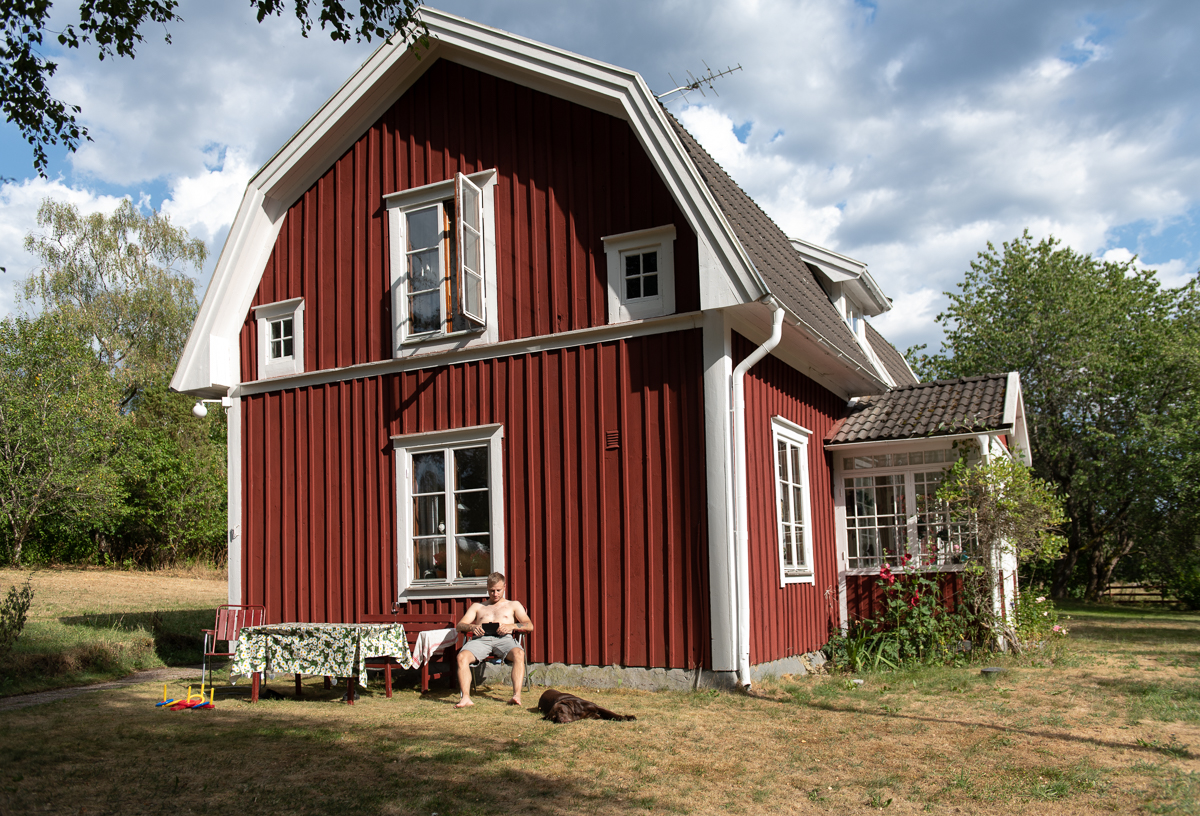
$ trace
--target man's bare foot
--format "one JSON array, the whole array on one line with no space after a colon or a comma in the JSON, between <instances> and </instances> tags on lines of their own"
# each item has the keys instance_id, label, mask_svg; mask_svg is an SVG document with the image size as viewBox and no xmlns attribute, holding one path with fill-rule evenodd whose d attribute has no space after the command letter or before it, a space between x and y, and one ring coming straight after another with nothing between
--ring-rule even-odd
<instances>
[{"instance_id":1,"label":"man's bare foot","mask_svg":"<svg viewBox=\"0 0 1200 816\"><path fill-rule=\"evenodd\" d=\"M521 706L521 701L519 695L515 695L508 701L508 705L513 706Z\"/></svg>"},{"instance_id":2,"label":"man's bare foot","mask_svg":"<svg viewBox=\"0 0 1200 816\"><path fill-rule=\"evenodd\" d=\"M473 701L468 698L462 698L454 707L457 709L465 708L466 707L470 707L474 705Z\"/></svg>"}]
</instances>

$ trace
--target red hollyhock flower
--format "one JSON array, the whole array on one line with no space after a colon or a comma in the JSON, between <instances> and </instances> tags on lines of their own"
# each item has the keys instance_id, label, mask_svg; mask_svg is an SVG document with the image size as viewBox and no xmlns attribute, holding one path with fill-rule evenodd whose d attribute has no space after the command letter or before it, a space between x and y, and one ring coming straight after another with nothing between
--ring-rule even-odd
<instances>
[{"instance_id":1,"label":"red hollyhock flower","mask_svg":"<svg viewBox=\"0 0 1200 816\"><path fill-rule=\"evenodd\" d=\"M880 578L888 583L889 586L895 583L895 577L892 573L889 566L885 562L880 569Z\"/></svg>"}]
</instances>

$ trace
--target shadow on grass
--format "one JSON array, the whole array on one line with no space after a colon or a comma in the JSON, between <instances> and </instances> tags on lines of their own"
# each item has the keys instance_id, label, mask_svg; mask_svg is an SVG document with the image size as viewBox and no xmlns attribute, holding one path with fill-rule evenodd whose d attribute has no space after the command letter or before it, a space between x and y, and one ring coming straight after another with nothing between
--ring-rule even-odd
<instances>
[{"instance_id":1,"label":"shadow on grass","mask_svg":"<svg viewBox=\"0 0 1200 816\"><path fill-rule=\"evenodd\" d=\"M483 711L455 712L445 699L380 700L353 708L322 703L262 702L251 707L229 701L208 712L169 712L154 709L145 692L129 689L0 717L0 764L6 769L0 784L0 813L31 812L59 802L61 812L177 813L183 803L197 812L459 814L590 812L608 815L646 808L644 797L582 771L572 771L562 759L574 748L568 731L554 731L532 714L489 706Z\"/></svg>"},{"instance_id":2,"label":"shadow on grass","mask_svg":"<svg viewBox=\"0 0 1200 816\"><path fill-rule=\"evenodd\" d=\"M156 654L163 663L170 666L195 664L201 661L204 642L200 630L213 627L214 611L209 609L97 614L59 617L58 621L64 625L88 627L96 630L113 631L136 631L141 628L152 634Z\"/></svg>"},{"instance_id":3,"label":"shadow on grass","mask_svg":"<svg viewBox=\"0 0 1200 816\"><path fill-rule=\"evenodd\" d=\"M1125 628L1111 628L1111 621L1105 622L1083 620L1073 621L1070 626L1073 636L1106 643L1163 644L1200 643L1200 628L1190 629L1144 626Z\"/></svg>"}]
</instances>

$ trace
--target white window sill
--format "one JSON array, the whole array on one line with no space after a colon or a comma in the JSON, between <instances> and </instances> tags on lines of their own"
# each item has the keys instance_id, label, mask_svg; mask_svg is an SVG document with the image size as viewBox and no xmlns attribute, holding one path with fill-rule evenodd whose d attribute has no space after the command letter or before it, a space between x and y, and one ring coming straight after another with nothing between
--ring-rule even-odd
<instances>
[{"instance_id":1,"label":"white window sill","mask_svg":"<svg viewBox=\"0 0 1200 816\"><path fill-rule=\"evenodd\" d=\"M815 575L809 571L805 573L801 573L785 574L782 580L782 584L786 585L793 584L815 584Z\"/></svg>"}]
</instances>

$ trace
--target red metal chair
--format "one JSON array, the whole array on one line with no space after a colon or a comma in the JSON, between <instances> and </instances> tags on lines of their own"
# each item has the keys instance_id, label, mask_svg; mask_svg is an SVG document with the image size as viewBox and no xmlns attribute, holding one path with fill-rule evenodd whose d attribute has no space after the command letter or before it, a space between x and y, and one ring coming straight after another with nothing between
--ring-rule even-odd
<instances>
[{"instance_id":1,"label":"red metal chair","mask_svg":"<svg viewBox=\"0 0 1200 816\"><path fill-rule=\"evenodd\" d=\"M236 605L227 604L217 607L214 628L203 630L204 640L202 671L202 679L207 673L210 686L212 666L210 658L221 657L230 658L234 655L236 642L243 627L264 625L265 621L265 607L258 605ZM227 651L218 651L219 642L226 642Z\"/></svg>"},{"instance_id":2,"label":"red metal chair","mask_svg":"<svg viewBox=\"0 0 1200 816\"><path fill-rule=\"evenodd\" d=\"M431 656L420 668L422 693L428 692L431 679L456 674L457 643L451 643ZM394 621L403 625L410 649L414 649L420 632L455 628L456 620L444 615L413 615ZM367 669L384 671L386 697L392 697L392 671L399 667L394 659L386 657L369 657L365 663Z\"/></svg>"}]
</instances>

